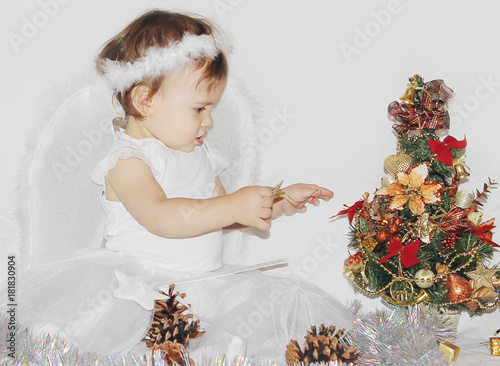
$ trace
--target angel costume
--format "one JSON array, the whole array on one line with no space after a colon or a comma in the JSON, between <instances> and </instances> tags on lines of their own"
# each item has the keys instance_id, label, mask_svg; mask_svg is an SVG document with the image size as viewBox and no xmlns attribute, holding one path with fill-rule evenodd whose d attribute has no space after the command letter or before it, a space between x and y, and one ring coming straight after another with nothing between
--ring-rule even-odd
<instances>
[{"instance_id":1,"label":"angel costume","mask_svg":"<svg viewBox=\"0 0 500 366\"><path fill-rule=\"evenodd\" d=\"M147 164L167 197L210 198L216 196L215 179L218 175L229 193L249 183L256 150L254 125L247 103L230 79L213 115L215 123L207 138L210 148L197 146L191 153L172 150L154 138L134 139L123 132L116 138L110 121L116 114L110 104L111 92L95 82L67 94L40 131L40 135L27 159L25 201L20 217L24 219L20 259L31 258L31 269L23 274L18 284L18 323L39 332L56 333L68 339L82 351L113 355L147 351L144 339L152 323L155 301L166 298L160 292L175 283L175 290L186 294L185 302L206 333L200 337L189 341L188 350L194 360L208 353L251 357L255 360L272 360L284 365L286 347L291 338L302 339L311 325L335 325L342 328L349 328L350 315L345 307L321 289L302 281L277 277L238 267L239 245L228 245L221 230L196 237L173 239L156 236L143 227L130 215L121 202L108 201L103 190L104 178L120 159L137 158ZM181 67L195 57L212 57L220 52L209 36L189 36L176 46L148 54L135 71L136 64L109 63L116 72L108 72L108 78L114 78L113 90L121 90L144 77L151 70L161 73ZM200 208L193 204L180 211L187 221ZM177 57L183 49L187 57Z\"/></svg>"},{"instance_id":2,"label":"angel costume","mask_svg":"<svg viewBox=\"0 0 500 366\"><path fill-rule=\"evenodd\" d=\"M218 276L213 274L223 273L222 230L191 238L173 239L156 236L139 224L128 212L121 203L107 200L104 191L101 200L105 214L105 248L80 253L78 257L41 266L31 271L20 286L19 302L21 307L20 323L36 329L59 334L75 342L81 350L109 354L121 354L142 348L146 351L143 339L151 324L155 299L163 298L156 288L176 283L175 290L187 294L186 301L206 332L202 337L191 340L188 350L195 360L197 354L213 353L248 356L256 360L271 360L284 364L285 350L290 338L301 339L311 325L332 324L342 327L349 327L349 313L339 302L315 286L301 281L269 276L256 271ZM207 148L199 145L190 153L173 150L154 138L135 139L122 132L106 156L92 172L92 180L104 186L104 177L119 159L138 158L150 166L154 176L168 197L183 197L201 199L215 196L215 172L218 168L214 159L210 159ZM186 208L186 220L193 212L191 206Z\"/></svg>"}]
</instances>

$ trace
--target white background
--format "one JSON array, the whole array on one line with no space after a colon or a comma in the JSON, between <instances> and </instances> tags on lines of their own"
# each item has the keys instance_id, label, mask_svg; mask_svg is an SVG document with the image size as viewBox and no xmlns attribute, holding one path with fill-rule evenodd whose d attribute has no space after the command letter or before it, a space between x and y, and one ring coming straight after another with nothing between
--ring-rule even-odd
<instances>
[{"instance_id":1,"label":"white background","mask_svg":"<svg viewBox=\"0 0 500 366\"><path fill-rule=\"evenodd\" d=\"M498 112L500 97L500 53L498 46L500 3L493 1L448 0L444 1L379 0L347 1L280 1L248 0L186 1L0 0L1 99L0 170L0 236L3 258L10 252L15 239L15 199L13 194L17 165L25 150L24 144L34 122L41 117L50 101L50 91L76 74L89 68L101 44L143 11L151 8L182 9L206 15L217 21L232 37L235 51L231 59L232 72L242 79L262 105L263 119L273 133L260 137L266 147L263 152L262 183L271 186L284 179L285 185L300 182L318 183L335 191L334 199L317 207L310 207L308 213L275 220L268 239L254 238L243 259L248 263L283 257L289 258L295 273L317 284L343 301L359 297L368 309L381 305L380 300L371 300L355 293L342 274L343 262L347 256L348 219L329 222L328 218L359 199L364 192L373 193L380 185L385 157L396 152L396 140L387 117L387 104L403 95L408 78L419 72L425 80L442 79L456 92L450 104L451 126L449 134L459 139L467 137L467 162L472 174L459 188L471 191L481 187L488 177L500 181L500 132ZM500 325L498 309L494 314L471 319L465 314L461 317L459 343L462 348L461 365L468 360L483 364L497 361L480 342L487 340ZM500 191L494 190L484 209L484 219L500 216ZM288 114L287 124L272 123L278 112ZM6 260L1 259L0 267L4 276ZM328 243L330 250L325 250L321 243ZM491 265L500 261L498 253Z\"/></svg>"}]
</instances>

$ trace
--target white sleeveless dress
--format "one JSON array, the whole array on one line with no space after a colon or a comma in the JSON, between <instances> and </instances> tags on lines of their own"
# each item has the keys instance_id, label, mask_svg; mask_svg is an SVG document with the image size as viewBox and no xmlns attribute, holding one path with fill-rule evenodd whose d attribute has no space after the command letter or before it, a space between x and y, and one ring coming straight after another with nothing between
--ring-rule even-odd
<instances>
[{"instance_id":1,"label":"white sleeveless dress","mask_svg":"<svg viewBox=\"0 0 500 366\"><path fill-rule=\"evenodd\" d=\"M121 203L108 201L103 191L102 202L106 217L104 245L101 249L81 252L75 258L43 265L30 271L19 283L19 323L34 329L59 334L70 339L83 351L115 355L146 350L143 339L151 324L154 301L161 298L157 288L175 283L177 291L186 293L186 301L206 332L202 337L190 341L189 348L190 356L196 361L211 353L225 354L229 357L240 355L259 360L270 360L285 365L286 346L291 338L301 341L312 325L326 324L349 329L352 315L339 301L317 287L303 281L272 276L255 271L218 277L211 276L222 268L222 230L195 237L182 239L170 239L157 236L146 230L129 214ZM106 156L92 172L92 180L103 186L106 173L114 167L118 159L138 158L150 166L154 176L168 197L206 198L215 197L215 175L220 167L209 156L207 148L198 146L190 153L174 151L155 139L135 139L123 133ZM196 214L196 207L186 207L185 216Z\"/></svg>"},{"instance_id":2,"label":"white sleeveless dress","mask_svg":"<svg viewBox=\"0 0 500 366\"><path fill-rule=\"evenodd\" d=\"M105 232L106 248L113 251L140 258L162 268L184 271L208 271L222 268L222 231L218 230L207 234L195 237L178 239L165 238L152 234L132 217L121 203L107 200L103 191L102 202L106 217ZM92 180L96 183L104 186L104 179L110 169L114 167L118 159L138 158L147 164L151 169L155 178L168 198L183 197L197 199L211 198L216 196L215 177L205 148L197 145L193 151L188 153L171 149L155 138L135 139L122 132L119 140L113 147L108 157L100 161L92 173ZM191 215L196 215L199 208L193 205L182 208L180 213L187 221Z\"/></svg>"}]
</instances>

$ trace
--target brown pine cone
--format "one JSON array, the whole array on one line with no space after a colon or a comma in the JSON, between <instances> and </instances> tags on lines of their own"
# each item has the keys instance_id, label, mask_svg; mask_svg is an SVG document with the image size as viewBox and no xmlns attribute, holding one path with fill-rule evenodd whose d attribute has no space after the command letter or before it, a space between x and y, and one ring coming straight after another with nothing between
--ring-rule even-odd
<instances>
[{"instance_id":1,"label":"brown pine cone","mask_svg":"<svg viewBox=\"0 0 500 366\"><path fill-rule=\"evenodd\" d=\"M174 360L177 356L175 356L179 351L184 358L185 351L185 347L190 339L199 337L204 334L204 330L200 330L200 324L199 320L194 320L192 314L183 314L183 312L189 308L177 301L177 298L184 298L185 294L174 293L174 285L170 285L168 294L162 293L170 297L166 299L156 301L154 314L152 323L146 336L143 340L149 349L154 350L160 350L167 353L165 358L169 362L178 362Z\"/></svg>"},{"instance_id":2,"label":"brown pine cone","mask_svg":"<svg viewBox=\"0 0 500 366\"><path fill-rule=\"evenodd\" d=\"M185 355L186 351L183 345L175 342L167 341L160 344L156 344L150 349L155 350L161 350L164 354L164 358L168 365L186 365ZM192 359L189 359L190 364L191 363Z\"/></svg>"},{"instance_id":3,"label":"brown pine cone","mask_svg":"<svg viewBox=\"0 0 500 366\"><path fill-rule=\"evenodd\" d=\"M345 363L355 363L356 365L357 360L359 357L358 346L354 345L350 345L347 349L341 356L341 360Z\"/></svg>"},{"instance_id":4,"label":"brown pine cone","mask_svg":"<svg viewBox=\"0 0 500 366\"><path fill-rule=\"evenodd\" d=\"M334 326L333 325L327 328L326 327L324 324L321 324L321 325L318 332L319 335L323 335L327 337L332 337L335 333L336 327ZM316 328L317 327L313 326L310 328L313 330L313 334L315 334Z\"/></svg>"},{"instance_id":5,"label":"brown pine cone","mask_svg":"<svg viewBox=\"0 0 500 366\"><path fill-rule=\"evenodd\" d=\"M305 337L304 350L302 353L297 342L292 339L287 348L286 357L288 366L302 363L306 364L318 362L327 362L336 361L340 364L347 363L356 363L359 356L358 347L353 345L345 349L345 340L343 339L344 329L339 330L335 333L336 327L332 326L326 328L323 323L318 330L315 326L311 326L311 331L308 331Z\"/></svg>"},{"instance_id":6,"label":"brown pine cone","mask_svg":"<svg viewBox=\"0 0 500 366\"><path fill-rule=\"evenodd\" d=\"M292 366L299 364L303 361L303 356L299 346L298 342L292 339L291 339L289 344L287 345L286 358L287 365Z\"/></svg>"}]
</instances>

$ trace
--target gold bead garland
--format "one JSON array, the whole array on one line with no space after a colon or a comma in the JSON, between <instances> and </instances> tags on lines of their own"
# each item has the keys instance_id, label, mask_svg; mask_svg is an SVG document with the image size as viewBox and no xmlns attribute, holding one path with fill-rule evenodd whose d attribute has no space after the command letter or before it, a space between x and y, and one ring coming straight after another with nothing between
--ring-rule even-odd
<instances>
[{"instance_id":1,"label":"gold bead garland","mask_svg":"<svg viewBox=\"0 0 500 366\"><path fill-rule=\"evenodd\" d=\"M414 285L418 280L403 273L400 260L399 258L398 275L393 273L383 264L379 264L383 270L392 276L392 280L386 285L376 291L372 291L362 286L355 279L355 275L352 282L359 291L368 297L381 295L384 300L392 305L403 306L411 306L428 299L428 297L422 295L422 290L415 296L415 290ZM477 258L478 247L470 247L469 251L457 254L444 264L447 268L441 273L436 275L433 280L435 283L439 281L451 274L455 274L472 264L473 260ZM500 303L500 298L497 298L493 304L487 305L475 298L470 297L457 301L449 301L441 304L441 306L449 306L471 301L475 302L477 306L484 310L491 310L496 308ZM403 281L411 285L410 296L403 298L403 294L399 293L394 296L395 291L392 291L392 288L395 283ZM449 270L449 266L461 257L469 257L467 261L452 271ZM360 274L362 278L360 283L368 284L368 280L365 273L367 260L362 262L362 267ZM368 257L365 246L362 243L363 239L357 238L358 246L365 257ZM359 221L359 215L356 215L354 222L357 232L360 232ZM390 297L383 292L389 289L391 295ZM451 255L442 255L446 261Z\"/></svg>"}]
</instances>

